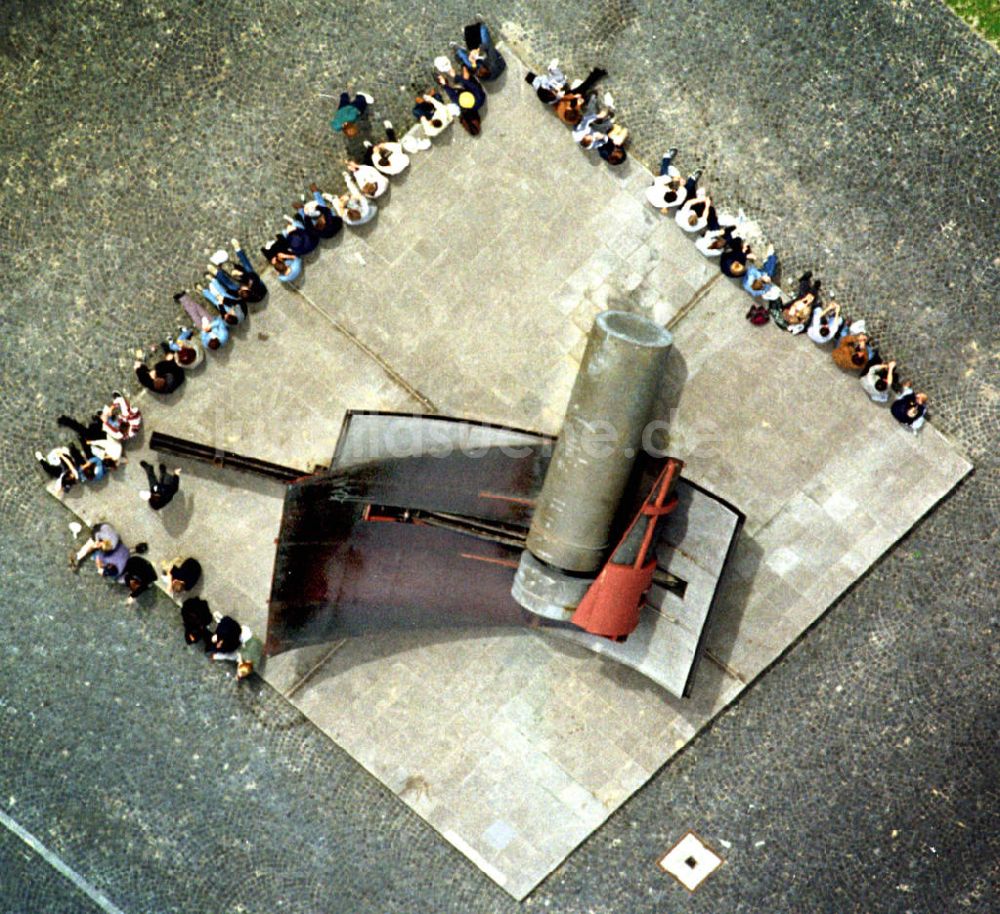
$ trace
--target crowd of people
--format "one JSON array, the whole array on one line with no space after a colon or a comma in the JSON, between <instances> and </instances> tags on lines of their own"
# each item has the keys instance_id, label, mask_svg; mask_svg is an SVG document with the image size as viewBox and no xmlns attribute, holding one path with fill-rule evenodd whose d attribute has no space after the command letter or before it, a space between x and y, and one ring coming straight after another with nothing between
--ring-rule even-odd
<instances>
[{"instance_id":1,"label":"crowd of people","mask_svg":"<svg viewBox=\"0 0 1000 914\"><path fill-rule=\"evenodd\" d=\"M162 564L159 576L152 563L143 556L148 552L145 542L129 548L111 523L101 522L93 527L84 543L68 557L70 568L76 572L87 558L91 558L98 574L124 586L128 592L125 603L132 604L159 579L167 593L178 599L183 598L180 609L185 641L189 646L203 641L205 651L212 660L228 660L236 663L236 676L238 680L244 679L261 666L263 655L263 643L250 629L229 616L218 616L212 612L207 601L193 592L202 580L202 565L194 557L178 557Z\"/></svg>"},{"instance_id":2,"label":"crowd of people","mask_svg":"<svg viewBox=\"0 0 1000 914\"><path fill-rule=\"evenodd\" d=\"M681 230L696 236L695 246L704 257L718 259L721 273L738 281L753 300L746 314L748 321L758 326L770 323L791 334L803 334L816 345L827 349L838 368L859 378L862 389L874 403L888 404L892 416L904 428L917 433L926 419L928 397L925 393L915 391L913 381L899 381L895 374L896 362L883 359L863 320L851 320L833 297L825 299L821 282L809 271L799 277L794 294L787 297L780 286L778 257L770 248L760 262L747 241L739 235L739 219L718 212L706 190L699 185L700 170L695 170L685 180L673 162L678 150L671 148L662 158L658 175L646 192L647 201L666 216L672 215Z\"/></svg>"},{"instance_id":3,"label":"crowd of people","mask_svg":"<svg viewBox=\"0 0 1000 914\"><path fill-rule=\"evenodd\" d=\"M478 21L465 27L462 44L452 44L454 58L436 57L433 85L415 98L413 127L400 138L389 121L383 121L384 138L374 136L366 123L374 98L367 94L342 92L330 128L345 139L344 191L334 196L311 184L309 199L294 200L280 232L259 250L282 284L301 278L305 258L348 225L355 229L373 221L392 178L407 170L411 155L424 150L456 120L472 136L480 135L487 96L483 86L503 74L507 63L494 45L487 26ZM699 185L700 170L684 179L674 163L676 149L670 149L646 195L648 202L695 238L695 247L707 258L717 259L722 273L740 282L752 300L746 319L756 325L769 323L829 349L836 366L859 377L862 389L873 402L889 405L894 419L915 433L926 418L927 396L898 381L895 361L883 359L861 321L850 321L834 298L824 299L821 281L803 273L791 298L781 291L777 256L770 249L760 261L740 233L740 220L718 212L706 190ZM230 343L230 331L246 322L249 306L263 302L269 291L238 239L232 239L232 258L224 248L213 255L200 285L173 295L189 322L148 351L161 357L149 366L143 350L137 350L134 369L138 384L165 397L185 383L185 374ZM260 666L264 647L259 638L233 618L214 614L205 600L192 592L202 579L202 567L195 557L179 557L163 565L160 576L145 557L145 543L129 549L112 525L102 521L69 559L74 571L90 556L98 573L126 587L130 604L161 577L164 589L178 600L187 644L203 643L211 659L235 661L239 680ZM34 456L61 491L101 480L126 461L125 446L139 435L143 415L124 393L114 391L109 402L83 423L65 414L56 421L77 439ZM595 87L607 72L594 67L585 79L571 83L554 59L544 74L528 73L526 79L539 99L568 127L579 146L615 166L626 160L627 129L615 122L614 100L607 92L599 99ZM164 509L178 493L181 471L141 461L148 487L138 493L155 512Z\"/></svg>"},{"instance_id":4,"label":"crowd of people","mask_svg":"<svg viewBox=\"0 0 1000 914\"><path fill-rule=\"evenodd\" d=\"M110 402L97 411L84 423L66 415L59 416L56 423L74 433L77 439L51 448L46 454L36 450L35 458L47 476L57 480L60 491L65 492L76 486L101 481L110 472L128 461L124 454L124 446L138 435L142 422L141 411L122 393L114 391Z\"/></svg>"},{"instance_id":5,"label":"crowd of people","mask_svg":"<svg viewBox=\"0 0 1000 914\"><path fill-rule=\"evenodd\" d=\"M530 71L525 76L526 82L531 85L540 101L549 106L557 118L572 129L572 137L581 148L597 155L611 166L621 165L628 158L625 148L629 135L627 128L615 122L614 98L607 92L600 99L594 87L608 72L600 68L593 68L586 78L570 83L564 72L560 69L558 60L551 60L545 73L540 75Z\"/></svg>"},{"instance_id":6,"label":"crowd of people","mask_svg":"<svg viewBox=\"0 0 1000 914\"><path fill-rule=\"evenodd\" d=\"M470 135L479 136L487 97L483 85L502 75L507 65L484 23L478 21L465 28L462 43L452 43L454 59L437 57L430 86L415 98L413 127L399 138L391 122L383 120L384 138L371 133L366 120L374 100L369 94L342 92L330 128L345 139L344 191L334 196L311 184L309 199L294 200L280 232L259 249L281 283L292 283L302 276L305 258L347 226L358 229L375 219L391 178L407 170L412 154L426 150L456 120ZM173 295L187 319L160 344L136 351L133 367L137 383L157 395L170 396L185 383L187 373L231 343L231 332L246 322L249 307L264 302L269 290L239 241L233 238L232 254L223 248L212 255L201 284ZM58 481L59 492L98 481L126 462L125 446L136 439L142 427L142 412L122 393L114 391L110 402L84 423L64 414L57 421L77 438L34 456L47 476ZM211 659L235 661L239 680L261 666L263 643L251 630L231 617L214 615L205 599L190 593L201 581L202 570L197 558L186 557L164 564L160 577L165 591L182 601L180 609L187 644L203 643ZM142 542L130 549L112 525L101 521L69 559L74 571L90 556L99 575L127 588L130 605L159 579ZM163 510L179 492L181 470L140 461L148 486L137 494L155 511Z\"/></svg>"}]
</instances>

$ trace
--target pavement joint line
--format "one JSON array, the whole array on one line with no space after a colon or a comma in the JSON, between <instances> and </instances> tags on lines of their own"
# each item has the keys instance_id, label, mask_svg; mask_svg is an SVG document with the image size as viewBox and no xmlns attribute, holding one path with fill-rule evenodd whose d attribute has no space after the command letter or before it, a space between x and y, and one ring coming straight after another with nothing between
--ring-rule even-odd
<instances>
[{"instance_id":1,"label":"pavement joint line","mask_svg":"<svg viewBox=\"0 0 1000 914\"><path fill-rule=\"evenodd\" d=\"M742 674L714 655L710 649L706 648L704 651L704 656L716 665L725 673L745 686L749 684L749 680Z\"/></svg>"},{"instance_id":2,"label":"pavement joint line","mask_svg":"<svg viewBox=\"0 0 1000 914\"><path fill-rule=\"evenodd\" d=\"M346 643L347 639L343 638L336 642L332 648L327 652L308 670L296 681L288 691L284 693L284 698L290 702L295 693L305 686L315 673Z\"/></svg>"},{"instance_id":3,"label":"pavement joint line","mask_svg":"<svg viewBox=\"0 0 1000 914\"><path fill-rule=\"evenodd\" d=\"M94 886L13 819L0 810L0 823L19 838L58 872L92 900L105 914L126 914Z\"/></svg>"},{"instance_id":4,"label":"pavement joint line","mask_svg":"<svg viewBox=\"0 0 1000 914\"><path fill-rule=\"evenodd\" d=\"M703 284L694 294L666 323L666 329L673 331L680 323L700 302L708 293L714 285L722 279L724 275L720 272L715 275Z\"/></svg>"},{"instance_id":5,"label":"pavement joint line","mask_svg":"<svg viewBox=\"0 0 1000 914\"><path fill-rule=\"evenodd\" d=\"M306 302L310 307L324 318L339 332L376 363L394 382L405 390L408 394L419 402L431 413L439 413L438 407L432 401L411 384L383 358L356 335L349 330L310 299L305 292L289 283L285 288L290 288Z\"/></svg>"}]
</instances>

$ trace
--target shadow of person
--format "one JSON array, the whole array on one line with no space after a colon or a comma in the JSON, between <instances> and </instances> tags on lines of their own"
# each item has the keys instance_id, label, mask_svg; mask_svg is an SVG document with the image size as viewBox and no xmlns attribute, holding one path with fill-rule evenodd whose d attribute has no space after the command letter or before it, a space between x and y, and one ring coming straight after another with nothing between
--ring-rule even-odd
<instances>
[{"instance_id":1,"label":"shadow of person","mask_svg":"<svg viewBox=\"0 0 1000 914\"><path fill-rule=\"evenodd\" d=\"M506 66L500 74L496 78L489 80L485 80L481 82L487 95L498 94L502 92L507 83L510 67Z\"/></svg>"},{"instance_id":2,"label":"shadow of person","mask_svg":"<svg viewBox=\"0 0 1000 914\"><path fill-rule=\"evenodd\" d=\"M150 389L148 393L160 403L169 406L173 406L181 402L184 398L187 388L187 370L185 370L185 383L172 392L168 394L159 393ZM205 354L207 359L209 354Z\"/></svg>"},{"instance_id":3,"label":"shadow of person","mask_svg":"<svg viewBox=\"0 0 1000 914\"><path fill-rule=\"evenodd\" d=\"M179 537L185 532L189 525L193 514L195 503L195 496L193 492L188 492L181 488L168 505L163 508L159 513L162 524L167 533L172 537Z\"/></svg>"},{"instance_id":4,"label":"shadow of person","mask_svg":"<svg viewBox=\"0 0 1000 914\"><path fill-rule=\"evenodd\" d=\"M451 126L435 136L432 140L432 149L425 152L432 152L434 148L446 148L452 146L454 143L455 130L462 130L461 126L457 124L457 119L452 121Z\"/></svg>"}]
</instances>

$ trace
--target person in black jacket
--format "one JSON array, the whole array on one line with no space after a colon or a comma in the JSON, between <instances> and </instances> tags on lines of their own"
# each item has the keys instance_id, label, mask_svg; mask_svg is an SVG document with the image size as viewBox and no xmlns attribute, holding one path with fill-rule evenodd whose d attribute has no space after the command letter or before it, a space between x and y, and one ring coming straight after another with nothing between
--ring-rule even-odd
<instances>
[{"instance_id":1,"label":"person in black jacket","mask_svg":"<svg viewBox=\"0 0 1000 914\"><path fill-rule=\"evenodd\" d=\"M223 653L230 653L236 651L240 645L241 626L236 620L229 616L223 616L218 622L215 630L206 642L205 649L206 653L214 652Z\"/></svg>"},{"instance_id":2,"label":"person in black jacket","mask_svg":"<svg viewBox=\"0 0 1000 914\"><path fill-rule=\"evenodd\" d=\"M156 573L152 564L140 555L132 555L125 564L123 573L117 580L128 587L129 593L126 603L131 604L156 581Z\"/></svg>"},{"instance_id":3,"label":"person in black jacket","mask_svg":"<svg viewBox=\"0 0 1000 914\"><path fill-rule=\"evenodd\" d=\"M189 557L182 560L178 557L168 564L164 563L163 569L164 573L164 582L172 595L190 591L199 582L202 572L202 568L199 561L193 557Z\"/></svg>"},{"instance_id":4,"label":"person in black jacket","mask_svg":"<svg viewBox=\"0 0 1000 914\"><path fill-rule=\"evenodd\" d=\"M204 639L207 645L209 641L209 628L213 620L208 602L201 597L192 597L185 600L181 606L180 612L185 632L185 640L187 644L192 645Z\"/></svg>"},{"instance_id":5,"label":"person in black jacket","mask_svg":"<svg viewBox=\"0 0 1000 914\"><path fill-rule=\"evenodd\" d=\"M313 195L313 201L305 205L303 209L310 220L315 231L321 239L330 239L339 233L343 225L342 219L331 210L317 184L313 183L310 187L310 191Z\"/></svg>"},{"instance_id":6,"label":"person in black jacket","mask_svg":"<svg viewBox=\"0 0 1000 914\"><path fill-rule=\"evenodd\" d=\"M749 245L738 236L732 235L729 239L726 247L720 257L720 269L723 274L732 277L742 277L746 271L748 260L754 259Z\"/></svg>"},{"instance_id":7,"label":"person in black jacket","mask_svg":"<svg viewBox=\"0 0 1000 914\"><path fill-rule=\"evenodd\" d=\"M234 292L243 301L249 303L259 303L267 294L267 287L258 274L238 240L234 238L231 243L239 263L231 266L231 273L227 273L220 266L220 270L226 278L218 277L220 281Z\"/></svg>"},{"instance_id":8,"label":"person in black jacket","mask_svg":"<svg viewBox=\"0 0 1000 914\"><path fill-rule=\"evenodd\" d=\"M134 364L135 373L138 381L141 385L154 392L166 395L172 393L184 383L185 377L184 369L174 361L165 359L158 361L151 370L142 360L137 359Z\"/></svg>"},{"instance_id":9,"label":"person in black jacket","mask_svg":"<svg viewBox=\"0 0 1000 914\"><path fill-rule=\"evenodd\" d=\"M155 511L165 507L173 498L179 489L179 481L180 469L176 468L169 473L164 463L159 465L159 477L158 479L152 465L145 461L140 461L140 465L146 473L149 489L140 493L140 497L148 501L150 508Z\"/></svg>"}]
</instances>

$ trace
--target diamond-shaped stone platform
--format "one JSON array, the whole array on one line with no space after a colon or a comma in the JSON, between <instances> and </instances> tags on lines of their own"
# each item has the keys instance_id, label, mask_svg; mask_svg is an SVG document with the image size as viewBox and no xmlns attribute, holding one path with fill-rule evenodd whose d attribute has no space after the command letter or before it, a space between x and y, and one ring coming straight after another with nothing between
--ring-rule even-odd
<instances>
[{"instance_id":1,"label":"diamond-shaped stone platform","mask_svg":"<svg viewBox=\"0 0 1000 914\"><path fill-rule=\"evenodd\" d=\"M670 423L672 453L686 461L685 476L739 507L747 517L690 700L674 699L642 676L564 641L535 631L386 635L304 650L269 662L264 677L468 858L518 899L524 896L793 642L862 573L966 474L971 466L931 424L917 437L902 430L811 342L743 321L747 296L698 255L689 239L643 201L650 175L635 163L617 172L576 149L567 131L534 98L513 60L503 86L491 96L482 136L474 141L456 128L396 182L376 221L355 235L348 232L309 263L300 290L284 288L270 275L271 296L229 347L166 400L141 397L148 427L303 469L330 459L346 408L443 413L557 433L592 316L607 306L638 310L673 326L675 345L661 413ZM282 489L197 465L185 465L181 499L155 516L140 500L142 449L114 479L65 500L85 520L111 519L129 541L148 540L154 560L194 553L205 566L204 591L214 607L263 630Z\"/></svg>"}]
</instances>

